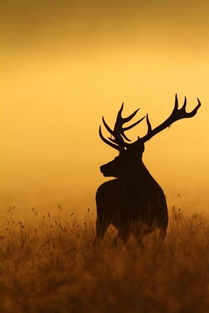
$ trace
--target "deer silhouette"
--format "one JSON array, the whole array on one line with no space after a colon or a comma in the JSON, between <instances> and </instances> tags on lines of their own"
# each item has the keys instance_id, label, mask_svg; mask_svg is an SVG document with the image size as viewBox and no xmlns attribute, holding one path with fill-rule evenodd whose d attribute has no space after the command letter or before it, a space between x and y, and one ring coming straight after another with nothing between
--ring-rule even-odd
<instances>
[{"instance_id":1,"label":"deer silhouette","mask_svg":"<svg viewBox=\"0 0 209 313\"><path fill-rule=\"evenodd\" d=\"M99 134L101 139L107 144L118 151L119 155L110 162L100 167L101 173L106 177L115 177L116 179L110 180L104 183L97 188L96 199L97 211L96 230L97 238L102 238L111 223L119 232L113 243L117 243L118 239L122 240L125 244L132 233L138 243L142 244L143 236L152 232L157 228L159 229L159 235L162 240L165 237L168 224L168 213L166 199L163 190L151 175L145 166L142 160L142 156L144 151L144 143L176 121L181 119L194 117L202 103L197 97L198 105L190 112L186 112L187 100L185 96L183 106L179 108L178 98L176 94L174 107L172 112L168 118L161 124L155 128L152 128L148 114L146 116L146 121L148 129L146 135L132 143L125 133L125 132L138 124L144 120L145 116L136 122L129 126L123 126L135 116L139 109L126 118L122 117L122 113L124 105L123 103L117 115L116 121L113 129L110 128L102 116L102 120L106 130L110 133L111 137L105 138L102 133L101 126L99 128Z\"/></svg>"}]
</instances>

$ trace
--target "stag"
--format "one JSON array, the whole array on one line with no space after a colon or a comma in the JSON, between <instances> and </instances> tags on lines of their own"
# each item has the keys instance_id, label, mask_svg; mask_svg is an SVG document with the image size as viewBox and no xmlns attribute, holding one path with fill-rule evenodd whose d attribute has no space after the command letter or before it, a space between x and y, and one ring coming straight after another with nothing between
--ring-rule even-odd
<instances>
[{"instance_id":1,"label":"stag","mask_svg":"<svg viewBox=\"0 0 209 313\"><path fill-rule=\"evenodd\" d=\"M142 160L142 156L144 151L144 144L154 136L178 120L195 116L201 104L197 97L198 105L190 112L186 112L187 100L185 96L183 106L179 108L178 98L176 94L174 107L172 112L168 118L161 124L155 128L152 128L148 114L146 115L147 131L146 135L133 142L124 133L144 120L145 116L140 119L131 125L127 126L123 125L132 120L139 109L126 118L122 117L123 106L123 103L117 115L116 121L113 129L109 127L103 116L102 118L103 124L111 136L107 138L103 137L101 126L99 128L99 133L100 137L105 143L119 152L118 156L110 162L100 167L101 173L106 177L115 177L116 179L110 180L104 183L97 188L96 199L97 211L96 230L97 238L103 238L107 229L111 224L118 230L118 234L114 240L115 244L120 238L125 244L132 234L139 243L142 244L143 236L152 232L156 229L159 229L159 237L163 240L166 234L168 223L168 213L165 195L161 187L151 175L145 166Z\"/></svg>"}]
</instances>

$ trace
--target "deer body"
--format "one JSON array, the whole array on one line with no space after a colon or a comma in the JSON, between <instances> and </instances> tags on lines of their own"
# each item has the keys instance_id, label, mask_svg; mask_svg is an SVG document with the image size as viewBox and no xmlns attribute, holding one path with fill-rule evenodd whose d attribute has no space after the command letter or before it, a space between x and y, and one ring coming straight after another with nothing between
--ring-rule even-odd
<instances>
[{"instance_id":1,"label":"deer body","mask_svg":"<svg viewBox=\"0 0 209 313\"><path fill-rule=\"evenodd\" d=\"M141 237L153 231L154 229L159 228L160 230L161 237L165 236L168 223L168 216L166 200L163 191L159 185L150 174L142 162L141 162L131 175L125 178L111 180L104 183L98 188L96 196L97 212L97 236L102 238L111 223L119 232L119 237L125 241L126 241L132 233L137 240L141 240Z\"/></svg>"},{"instance_id":2,"label":"deer body","mask_svg":"<svg viewBox=\"0 0 209 313\"><path fill-rule=\"evenodd\" d=\"M163 240L165 236L168 223L168 213L165 195L162 189L149 172L142 161L142 157L144 150L144 143L153 136L167 127L177 120L194 116L201 104L198 98L198 105L189 113L186 112L186 98L181 109L178 108L178 99L176 95L174 109L169 117L161 124L153 130L147 114L146 118L148 131L146 135L132 143L128 143L129 139L126 136L124 132L141 122L144 118L127 127L123 127L123 124L129 121L134 117L138 110L126 118L122 117L123 104L118 113L113 131L103 119L104 126L113 137L104 138L100 127L99 133L102 140L110 146L119 151L119 155L112 161L100 167L100 170L105 177L114 177L117 178L104 183L99 187L96 194L97 214L96 229L97 237L103 237L109 225L113 225L119 231L115 241L119 238L126 242L132 233L137 241L142 243L143 236L151 232L157 228L160 230L160 236Z\"/></svg>"}]
</instances>

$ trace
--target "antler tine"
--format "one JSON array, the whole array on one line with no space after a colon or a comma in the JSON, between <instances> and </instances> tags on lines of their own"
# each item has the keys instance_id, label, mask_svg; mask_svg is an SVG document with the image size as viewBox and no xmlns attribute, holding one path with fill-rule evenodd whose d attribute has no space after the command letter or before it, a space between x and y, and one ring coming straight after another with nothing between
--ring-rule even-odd
<instances>
[{"instance_id":1,"label":"antler tine","mask_svg":"<svg viewBox=\"0 0 209 313\"><path fill-rule=\"evenodd\" d=\"M103 123L107 130L111 135L115 137L116 139L110 138L109 136L108 139L117 144L119 141L121 146L122 144L123 146L123 140L122 142L121 138L117 137L117 139L116 137L116 133L115 130L113 131L106 122L103 116L102 119ZM127 139L126 137L125 139Z\"/></svg>"},{"instance_id":2,"label":"antler tine","mask_svg":"<svg viewBox=\"0 0 209 313\"><path fill-rule=\"evenodd\" d=\"M119 146L111 142L104 137L102 133L101 126L99 126L99 135L102 140L107 144L115 149L119 151L121 150Z\"/></svg>"},{"instance_id":3,"label":"antler tine","mask_svg":"<svg viewBox=\"0 0 209 313\"><path fill-rule=\"evenodd\" d=\"M125 127L123 127L123 123L124 124L131 120L136 114L139 110L140 109L135 110L132 114L125 118L122 117L122 113L124 105L124 103L122 103L122 105L118 113L114 129L114 132L116 136L120 136L120 140L121 140L121 136L125 139L130 142L131 140L126 136L124 132L132 128L141 122L144 118L144 117L142 118L138 121L129 126ZM114 141L116 142L117 141L117 137Z\"/></svg>"},{"instance_id":4,"label":"antler tine","mask_svg":"<svg viewBox=\"0 0 209 313\"><path fill-rule=\"evenodd\" d=\"M111 129L103 117L102 118L103 123L108 132L113 136L113 138L109 137L108 138L108 139L104 137L101 130L101 126L100 125L99 132L100 138L106 143L112 147L120 151L122 151L127 147L128 143L124 141L125 138L125 140L130 142L131 140L125 135L125 131L126 131L132 128L141 122L144 118L144 117L139 120L131 125L127 126L128 127L123 127L123 124L126 123L132 119L136 114L139 110L140 109L135 110L132 114L125 118L122 117L122 112L124 107L124 103L123 102L120 109L118 112L114 128L113 130Z\"/></svg>"},{"instance_id":5,"label":"antler tine","mask_svg":"<svg viewBox=\"0 0 209 313\"><path fill-rule=\"evenodd\" d=\"M113 131L106 122L103 116L102 115L102 120L104 125L109 133L114 136L114 132Z\"/></svg>"},{"instance_id":6,"label":"antler tine","mask_svg":"<svg viewBox=\"0 0 209 313\"><path fill-rule=\"evenodd\" d=\"M136 114L139 110L139 107L138 109L134 111L131 115L125 118L122 118L124 124L125 123L126 123L132 119Z\"/></svg>"},{"instance_id":7,"label":"antler tine","mask_svg":"<svg viewBox=\"0 0 209 313\"><path fill-rule=\"evenodd\" d=\"M156 134L168 127L173 123L176 121L181 119L193 117L197 112L201 104L200 100L197 98L198 103L196 107L190 112L186 112L186 109L187 99L185 96L183 105L180 109L179 107L178 98L176 93L175 97L175 101L173 110L169 117L161 124L155 128L153 130L149 119L148 114L147 113L146 120L148 126L148 130L146 135L139 140L145 142L146 142Z\"/></svg>"},{"instance_id":8,"label":"antler tine","mask_svg":"<svg viewBox=\"0 0 209 313\"><path fill-rule=\"evenodd\" d=\"M182 111L183 109L186 113L186 109L187 99L185 95L184 99L184 103L182 107Z\"/></svg>"},{"instance_id":9,"label":"antler tine","mask_svg":"<svg viewBox=\"0 0 209 313\"><path fill-rule=\"evenodd\" d=\"M106 122L103 116L102 119L104 125L107 130L114 138L107 137L109 138L107 140L103 135L101 130L101 126L100 125L99 132L100 138L107 144L112 147L120 151L124 150L126 144L123 139L122 134L122 126L123 122L122 120L122 116L121 116L124 104L122 102L122 105L117 115L117 118L115 123L114 130L112 130Z\"/></svg>"},{"instance_id":10,"label":"antler tine","mask_svg":"<svg viewBox=\"0 0 209 313\"><path fill-rule=\"evenodd\" d=\"M152 126L150 122L148 114L146 116L146 121L148 129L147 131L147 135L151 134L152 130Z\"/></svg>"},{"instance_id":11,"label":"antler tine","mask_svg":"<svg viewBox=\"0 0 209 313\"><path fill-rule=\"evenodd\" d=\"M190 112L185 114L187 114L187 117L191 117L195 116L197 112L201 105L201 103L198 97L197 99L198 103L197 106Z\"/></svg>"},{"instance_id":12,"label":"antler tine","mask_svg":"<svg viewBox=\"0 0 209 313\"><path fill-rule=\"evenodd\" d=\"M123 128L123 131L126 131L132 128L141 122L145 117L146 116L143 117L139 120L131 125Z\"/></svg>"},{"instance_id":13,"label":"antler tine","mask_svg":"<svg viewBox=\"0 0 209 313\"><path fill-rule=\"evenodd\" d=\"M124 103L123 101L120 109L118 112L116 121L122 119L120 120L124 119L122 117L122 112L124 107Z\"/></svg>"},{"instance_id":14,"label":"antler tine","mask_svg":"<svg viewBox=\"0 0 209 313\"><path fill-rule=\"evenodd\" d=\"M180 119L193 117L197 112L197 111L201 105L201 103L199 99L197 97L198 103L198 105L190 112L186 112L186 109L187 99L188 98L184 97L184 101L183 105L179 110L178 105L178 98L176 94L175 99L176 99L174 109L171 115L170 114L170 119L171 117L173 121L176 121Z\"/></svg>"},{"instance_id":15,"label":"antler tine","mask_svg":"<svg viewBox=\"0 0 209 313\"><path fill-rule=\"evenodd\" d=\"M147 128L147 134L142 138L138 137L138 141L141 141L141 139L144 140L142 139L151 136L152 130L152 126L150 122L148 114L146 114L146 121L148 130Z\"/></svg>"},{"instance_id":16,"label":"antler tine","mask_svg":"<svg viewBox=\"0 0 209 313\"><path fill-rule=\"evenodd\" d=\"M175 101L173 111L177 110L178 108L178 104L179 106L178 101L178 97L176 93L175 95Z\"/></svg>"},{"instance_id":17,"label":"antler tine","mask_svg":"<svg viewBox=\"0 0 209 313\"><path fill-rule=\"evenodd\" d=\"M117 125L117 121L119 123L124 123L122 124L126 123L132 119L136 114L139 110L140 109L135 110L132 114L127 117L123 118L122 116L122 112L124 107L124 103L122 103L122 105L117 115L116 123Z\"/></svg>"},{"instance_id":18,"label":"antler tine","mask_svg":"<svg viewBox=\"0 0 209 313\"><path fill-rule=\"evenodd\" d=\"M186 112L187 99L188 98L184 97L184 101L183 105L179 110L178 105L178 98L176 94L175 99L176 99L174 109L171 115L175 120L175 121L179 119L185 118L189 118L194 116L197 112L197 111L201 105L199 98L197 98L198 103L196 107L190 112Z\"/></svg>"}]
</instances>

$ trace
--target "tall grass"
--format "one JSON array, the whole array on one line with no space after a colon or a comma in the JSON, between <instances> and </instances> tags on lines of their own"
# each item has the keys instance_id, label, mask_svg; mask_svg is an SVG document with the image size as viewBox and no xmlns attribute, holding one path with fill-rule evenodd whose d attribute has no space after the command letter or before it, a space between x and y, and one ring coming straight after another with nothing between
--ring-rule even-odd
<instances>
[{"instance_id":1,"label":"tall grass","mask_svg":"<svg viewBox=\"0 0 209 313\"><path fill-rule=\"evenodd\" d=\"M39 212L33 209L34 221L23 222L12 216L13 207L9 209L6 223L2 228L0 234L0 312L5 313L49 313L72 313L147 313L167 313L186 312L209 313L209 224L206 218L197 215L185 216L178 210L172 209L167 237L163 245L159 243L157 232L145 238L145 251L141 251L132 238L126 246L110 247L115 231L110 230L103 241L95 244L94 216L89 212L84 222L78 222L72 213L68 215L64 212L56 216L49 213L43 216L39 216Z\"/></svg>"}]
</instances>

